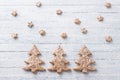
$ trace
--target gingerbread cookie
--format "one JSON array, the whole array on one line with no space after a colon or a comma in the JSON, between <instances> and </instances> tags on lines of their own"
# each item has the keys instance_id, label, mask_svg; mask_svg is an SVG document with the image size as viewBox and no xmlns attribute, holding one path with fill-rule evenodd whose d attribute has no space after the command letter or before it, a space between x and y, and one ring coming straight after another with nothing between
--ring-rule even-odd
<instances>
[{"instance_id":1,"label":"gingerbread cookie","mask_svg":"<svg viewBox=\"0 0 120 80\"><path fill-rule=\"evenodd\" d=\"M39 65L45 63L40 59L39 58L40 52L35 45L34 45L30 52L29 53L30 56L28 60L27 60L24 62L28 65L27 66L23 68L23 69L27 71L31 71L32 73L36 73L38 71L45 71L45 69Z\"/></svg>"},{"instance_id":2,"label":"gingerbread cookie","mask_svg":"<svg viewBox=\"0 0 120 80\"><path fill-rule=\"evenodd\" d=\"M95 63L95 61L91 59L90 58L91 53L92 54L86 46L84 45L82 49L81 49L79 54L80 56L80 57L75 63L79 65L75 68L73 69L76 71L80 71L84 73L88 73L88 71L95 71L96 70L95 67L94 67L91 65Z\"/></svg>"},{"instance_id":3,"label":"gingerbread cookie","mask_svg":"<svg viewBox=\"0 0 120 80\"><path fill-rule=\"evenodd\" d=\"M47 70L52 71L56 71L58 73L62 73L64 71L70 71L71 69L66 66L69 62L63 57L65 54L62 48L61 47L60 45L57 49L57 51L56 49L54 53L53 53L55 56L55 58L50 62L53 66Z\"/></svg>"}]
</instances>

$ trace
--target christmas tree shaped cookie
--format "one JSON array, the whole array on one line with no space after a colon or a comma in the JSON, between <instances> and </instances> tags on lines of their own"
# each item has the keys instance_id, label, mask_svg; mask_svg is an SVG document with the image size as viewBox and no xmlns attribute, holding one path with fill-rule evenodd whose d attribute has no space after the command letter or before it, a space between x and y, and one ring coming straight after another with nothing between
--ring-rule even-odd
<instances>
[{"instance_id":1,"label":"christmas tree shaped cookie","mask_svg":"<svg viewBox=\"0 0 120 80\"><path fill-rule=\"evenodd\" d=\"M73 69L77 71L82 71L83 73L87 73L88 71L92 71L96 70L95 67L94 67L91 65L95 63L95 61L91 59L90 60L90 55L92 55L92 54L86 46L84 45L80 51L79 56L80 54L80 57L75 63L79 65L75 68Z\"/></svg>"},{"instance_id":2,"label":"christmas tree shaped cookie","mask_svg":"<svg viewBox=\"0 0 120 80\"><path fill-rule=\"evenodd\" d=\"M62 73L62 71L71 71L69 70L71 69L66 66L69 62L64 58L65 54L65 53L61 47L60 45L54 52L53 55L54 53L55 58L50 62L53 66L47 70L52 71L56 71L58 73Z\"/></svg>"},{"instance_id":3,"label":"christmas tree shaped cookie","mask_svg":"<svg viewBox=\"0 0 120 80\"><path fill-rule=\"evenodd\" d=\"M40 52L35 45L34 45L29 53L30 56L28 60L27 60L24 62L28 65L22 69L24 69L24 70L33 72L34 73L38 71L45 71L45 69L39 65L44 63L39 57L39 56L41 53Z\"/></svg>"}]
</instances>

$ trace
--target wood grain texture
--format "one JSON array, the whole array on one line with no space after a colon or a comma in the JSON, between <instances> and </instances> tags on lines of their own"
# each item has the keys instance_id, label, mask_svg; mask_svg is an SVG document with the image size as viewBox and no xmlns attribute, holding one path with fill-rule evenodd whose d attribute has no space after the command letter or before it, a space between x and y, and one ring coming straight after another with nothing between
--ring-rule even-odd
<instances>
[{"instance_id":1,"label":"wood grain texture","mask_svg":"<svg viewBox=\"0 0 120 80\"><path fill-rule=\"evenodd\" d=\"M39 8L35 6L35 0L0 0L0 80L120 80L120 25L120 0L40 0L43 6ZM56 73L47 71L45 72L38 72L37 76L29 72L27 72L21 69L25 66L24 60L25 61L28 57L28 52L31 48L33 44L36 44L39 50L41 51L42 55L40 58L45 61L45 65L41 65L47 68L46 69L50 67L52 65L48 62L53 59L53 57L52 53L57 47L59 43L62 43L62 47L65 51L67 55L66 59L70 61L69 68L73 68L77 66L74 62L78 59L79 56L78 53L83 44L86 44L93 54L91 57L96 60L96 64L94 65L97 69L98 70L95 72L91 72L88 74L83 74L80 72L76 72L72 70L71 72L64 72L64 73L60 75ZM113 38L113 40L110 44L105 42L105 38L108 34L109 35ZM64 41L60 36L61 32L65 32L68 34L68 38ZM19 33L17 41L11 38L11 34L13 33L15 32ZM86 27L88 31L87 35L83 35L80 31L82 27ZM42 37L41 38L40 34L37 32L42 29L46 30L46 36ZM79 25L75 25L74 23L74 19L79 17L82 23ZM32 28L27 27L27 22L32 20L35 26ZM103 6L107 2L111 2L112 6L112 8L108 9ZM14 9L18 11L18 16L14 18L11 14L11 13ZM56 10L59 9L63 10L63 15L61 16L56 15ZM104 21L102 22L98 22L96 18L100 15L104 17Z\"/></svg>"}]
</instances>

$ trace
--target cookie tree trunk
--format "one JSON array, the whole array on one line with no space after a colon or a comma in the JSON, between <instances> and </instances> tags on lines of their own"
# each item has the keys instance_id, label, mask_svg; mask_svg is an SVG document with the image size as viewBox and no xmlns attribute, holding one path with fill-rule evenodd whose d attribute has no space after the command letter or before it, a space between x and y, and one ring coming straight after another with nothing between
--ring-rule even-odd
<instances>
[{"instance_id":1,"label":"cookie tree trunk","mask_svg":"<svg viewBox=\"0 0 120 80\"><path fill-rule=\"evenodd\" d=\"M38 71L45 71L45 69L39 65L44 63L40 58L39 60L39 56L41 53L40 52L35 45L34 45L29 53L30 56L28 60L27 60L24 62L28 65L22 69L29 71L30 71L34 73Z\"/></svg>"},{"instance_id":2,"label":"cookie tree trunk","mask_svg":"<svg viewBox=\"0 0 120 80\"><path fill-rule=\"evenodd\" d=\"M50 62L53 66L47 70L54 71L56 71L58 73L62 73L62 71L71 71L69 70L71 69L66 66L69 62L63 57L65 54L62 48L59 46L55 51L53 54L54 54L55 58Z\"/></svg>"},{"instance_id":3,"label":"cookie tree trunk","mask_svg":"<svg viewBox=\"0 0 120 80\"><path fill-rule=\"evenodd\" d=\"M79 65L75 68L73 69L77 71L82 71L83 73L87 73L88 71L92 71L96 70L95 67L94 67L91 65L95 63L95 61L91 59L90 60L90 55L92 55L92 54L86 46L84 45L79 54L80 56L80 57L75 63Z\"/></svg>"}]
</instances>

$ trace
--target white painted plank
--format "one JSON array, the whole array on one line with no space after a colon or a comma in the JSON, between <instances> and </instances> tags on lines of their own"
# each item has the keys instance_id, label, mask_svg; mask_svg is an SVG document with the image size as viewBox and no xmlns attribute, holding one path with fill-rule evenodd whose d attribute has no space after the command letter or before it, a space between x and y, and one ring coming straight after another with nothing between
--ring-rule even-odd
<instances>
[{"instance_id":1,"label":"white painted plank","mask_svg":"<svg viewBox=\"0 0 120 80\"><path fill-rule=\"evenodd\" d=\"M37 36L26 35L28 36L19 35L19 39L17 40L13 40L11 37L11 35L8 35L4 37L0 37L3 39L1 41L0 39L0 43L7 44L7 43L12 44L23 44L21 43L26 44L24 43L28 44L32 43L33 44L41 44L45 43L48 44L46 43L50 44L54 43L52 44L60 44L61 43L66 44L70 43L77 44L102 44L103 42L104 45L108 45L106 44L110 45L105 41L105 36L99 36L95 37L97 36L90 37L84 36L86 37L82 36L78 37L79 36L69 36L69 34L68 33L69 38L68 36L68 39L64 40L59 37L61 36L56 36L52 35L50 36L54 36L54 39L53 39L50 37L43 37L45 38L38 37L40 35L38 33L38 36L36 35ZM119 40L119 36L112 36L113 40L114 41L109 44L120 44ZM32 38L29 38L30 37Z\"/></svg>"},{"instance_id":2,"label":"white painted plank","mask_svg":"<svg viewBox=\"0 0 120 80\"><path fill-rule=\"evenodd\" d=\"M49 5L72 5L70 6L75 5L85 4L88 5L90 4L101 5L99 4L104 5L106 1L107 2L112 2L110 3L119 5L120 3L120 1L118 0L113 0L115 1L111 0L107 1L109 0L100 0L98 1L94 0L88 1L90 0L73 0L75 1L71 0L64 0L66 1L62 0L56 0L58 1L54 0L50 1L51 0L40 0L43 4L44 6L44 4ZM14 6L18 5L16 6L21 5L34 5L35 2L39 0L23 0L25 1L17 0L11 0L13 1L4 0L6 1L2 0L1 1L0 5L3 5L1 6L6 5L10 5Z\"/></svg>"},{"instance_id":3,"label":"white painted plank","mask_svg":"<svg viewBox=\"0 0 120 80\"><path fill-rule=\"evenodd\" d=\"M119 45L115 44L86 44L84 45L88 45L86 46L93 52L103 52L101 51L110 52L119 52L120 48ZM15 51L21 52L25 51L26 52L30 50L33 45L34 44L0 44L0 51L3 52L10 52L8 51L12 52L16 52ZM74 52L79 52L79 51L84 44L82 44L84 43L77 44L79 43L74 44L71 43L67 44L62 44L62 46L66 53L67 51ZM45 43L41 44L36 44L39 50L42 51L47 51L45 52L50 51L51 52L55 50L59 44L52 44L54 43L50 44L46 44Z\"/></svg>"},{"instance_id":4,"label":"white painted plank","mask_svg":"<svg viewBox=\"0 0 120 80\"><path fill-rule=\"evenodd\" d=\"M113 70L112 70L108 68L106 68L106 71L108 72L102 71L101 72L102 69L99 70L101 71L97 72L91 72L87 75L84 74L80 72L70 71L72 72L62 72L64 73L60 75L54 72L53 71L51 75L51 72L48 71L44 72L38 72L38 74L36 75L32 74L34 73L28 72L27 72L19 68L14 68L8 69L6 68L2 69L4 68L1 69L0 67L1 73L1 77L16 77L23 78L21 77L25 78L29 78L27 77L35 79L34 78L35 76L41 78L47 78L45 79L49 78L54 79L54 78L59 79L63 78L63 79L67 78L71 79L69 78L73 78L73 79L86 77L91 78L89 77L93 78L93 77L97 78L97 76L102 78L103 75L103 79L107 77L107 76L111 76L115 77L115 76L119 78L119 71L118 73L119 69L117 68L116 68ZM99 74L96 74L97 73ZM110 74L111 73L113 74ZM73 76L70 76L71 75Z\"/></svg>"},{"instance_id":5,"label":"white painted plank","mask_svg":"<svg viewBox=\"0 0 120 80\"><path fill-rule=\"evenodd\" d=\"M43 12L47 14L50 13L55 15L56 10L59 9L63 10L64 14L69 13L69 14L72 13L89 13L87 12L92 13L111 13L109 12L114 13L119 13L120 12L119 9L120 11L120 6L115 6L111 8L113 9L107 9L107 8L103 6L102 7L100 6L93 5L89 6L44 6L40 8L38 8L35 6L15 6L17 7L11 6L0 6L1 10L0 11L3 13L5 11L7 12L3 14L8 14L9 16L9 14L12 10L16 9L20 14L21 15L24 13L21 12L25 10L24 15L26 12L29 12L29 14L38 12L41 13L42 12L43 14ZM33 11L35 12L32 12Z\"/></svg>"},{"instance_id":6,"label":"white painted plank","mask_svg":"<svg viewBox=\"0 0 120 80\"><path fill-rule=\"evenodd\" d=\"M88 79L97 80L95 79L99 80L103 79L101 80L107 80L105 79L110 80L114 80L112 79L117 80L119 80L119 76L112 75L112 77L110 74L110 77L108 77L105 75L100 75L96 77L97 76L82 76L80 75L76 77L77 76L73 77L70 77L64 78L60 76L61 77L55 77L57 76L53 77L40 77L35 75L33 76L34 75L25 77L21 76L15 77L16 76L4 77L0 77L1 80L9 80L7 79L12 80L17 80L15 79L20 80L40 80L38 79L47 80L53 80L51 79L57 80L74 80L72 79L77 80L81 80L85 79L90 80ZM58 78L59 78L60 79L58 79Z\"/></svg>"}]
</instances>

